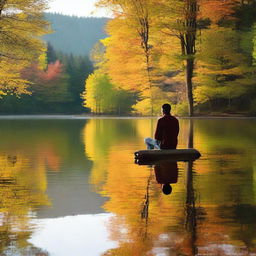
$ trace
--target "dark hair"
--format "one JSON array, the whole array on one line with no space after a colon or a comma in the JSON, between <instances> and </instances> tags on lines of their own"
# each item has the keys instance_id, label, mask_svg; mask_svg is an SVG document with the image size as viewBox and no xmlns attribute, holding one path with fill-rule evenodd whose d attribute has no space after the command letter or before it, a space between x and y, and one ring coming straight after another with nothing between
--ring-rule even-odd
<instances>
[{"instance_id":1,"label":"dark hair","mask_svg":"<svg viewBox=\"0 0 256 256\"><path fill-rule=\"evenodd\" d=\"M170 114L171 109L171 105L167 103L165 104L163 104L162 107L164 113L166 114Z\"/></svg>"},{"instance_id":2,"label":"dark hair","mask_svg":"<svg viewBox=\"0 0 256 256\"><path fill-rule=\"evenodd\" d=\"M168 184L164 184L162 187L162 192L166 195L167 195L171 194L172 190L172 189L171 185L167 183Z\"/></svg>"}]
</instances>

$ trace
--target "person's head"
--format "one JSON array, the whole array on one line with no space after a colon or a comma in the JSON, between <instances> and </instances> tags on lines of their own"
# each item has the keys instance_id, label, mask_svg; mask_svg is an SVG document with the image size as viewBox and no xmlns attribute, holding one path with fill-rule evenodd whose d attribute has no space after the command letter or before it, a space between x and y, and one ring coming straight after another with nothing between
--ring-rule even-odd
<instances>
[{"instance_id":1,"label":"person's head","mask_svg":"<svg viewBox=\"0 0 256 256\"><path fill-rule=\"evenodd\" d=\"M163 104L162 107L163 114L168 114L166 115L170 114L171 109L171 105L167 103L165 104Z\"/></svg>"},{"instance_id":2,"label":"person's head","mask_svg":"<svg viewBox=\"0 0 256 256\"><path fill-rule=\"evenodd\" d=\"M163 184L162 187L162 192L166 195L167 195L171 194L172 190L172 189L171 185L167 183L168 184Z\"/></svg>"}]
</instances>

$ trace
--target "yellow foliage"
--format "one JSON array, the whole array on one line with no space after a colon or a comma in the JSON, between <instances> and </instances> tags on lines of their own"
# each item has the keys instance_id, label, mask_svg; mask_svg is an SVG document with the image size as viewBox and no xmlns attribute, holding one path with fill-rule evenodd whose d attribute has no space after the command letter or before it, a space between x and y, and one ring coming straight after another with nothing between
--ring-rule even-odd
<instances>
[{"instance_id":1,"label":"yellow foliage","mask_svg":"<svg viewBox=\"0 0 256 256\"><path fill-rule=\"evenodd\" d=\"M28 92L28 87L31 83L28 81L21 78L20 73L22 69L25 66L19 65L22 63L18 63L13 61L0 61L0 95L6 95L7 93L19 95L20 94L30 94L29 90Z\"/></svg>"},{"instance_id":2,"label":"yellow foliage","mask_svg":"<svg viewBox=\"0 0 256 256\"><path fill-rule=\"evenodd\" d=\"M25 67L38 60L39 56L44 52L45 47L44 42L39 38L44 34L49 32L49 25L43 18L43 12L46 8L47 2L44 0L7 0L1 1L0 8L0 88L1 94L12 93L19 95L24 93L28 94L27 86L29 85L29 82L21 78L20 71Z\"/></svg>"},{"instance_id":3,"label":"yellow foliage","mask_svg":"<svg viewBox=\"0 0 256 256\"><path fill-rule=\"evenodd\" d=\"M161 186L156 181L154 170L151 166L141 166L134 164L133 152L144 147L143 139L147 136L152 136L156 123L156 119L111 120L107 119L96 120L94 119L85 124L84 131L84 142L87 156L91 157L93 165L90 182L96 187L96 191L107 198L107 202L103 205L104 211L114 213L107 227L110 233L110 238L118 243L118 248L107 251L104 255L109 256L129 255L151 255L155 248L170 248L175 255L193 255L193 249L197 248L199 253L219 255L220 251L209 248L211 244L221 241L233 247L232 252L240 250L244 242L235 235L241 231L240 215L234 218L227 211L220 215L220 207L225 211L231 210L232 212L243 205L254 205L256 199L252 195L255 184L248 185L246 176L250 177L253 173L252 166L256 160L250 158L246 152L251 151L255 144L251 139L255 136L255 128L249 119L252 134L246 135L239 131L245 129L244 123L236 120L230 120L226 123L221 120L212 120L198 119L192 120L180 119L179 148L186 148L191 135L194 142L193 146L202 153L202 158L191 164L179 162L178 184L173 184L173 193L169 196L164 196L161 192ZM251 229L252 244L254 242L254 225ZM248 230L248 224L243 223L244 230ZM227 151L233 142L232 150ZM216 189L218 183L223 184ZM241 151L246 154L237 154ZM206 215L210 218L202 218ZM226 223L225 215L228 219ZM238 130L237 125L241 126Z\"/></svg>"},{"instance_id":4,"label":"yellow foliage","mask_svg":"<svg viewBox=\"0 0 256 256\"><path fill-rule=\"evenodd\" d=\"M136 112L149 115L149 108L154 109L155 102L162 102L154 98L154 87L169 84L169 88L160 93L165 94L168 90L177 93L174 101L184 113L186 107L183 101L187 100L186 93L187 88L190 87L197 103L203 103L220 95L224 97L230 94L224 92L225 88L230 91L226 86L225 81L233 82L234 76L241 76L240 81L248 79L247 73L251 69L247 63L249 59L247 55L242 52L240 48L245 41L241 31L238 32L231 27L219 25L223 22L234 22L233 15L240 3L235 0L224 1L218 0L184 1L172 0L174 1L164 0L159 1L151 0L126 1L122 0L99 0L98 4L112 9L114 13L114 18L108 22L107 31L110 37L104 42L106 49L103 64L103 69L110 77L114 83L122 88L141 92L141 101L134 106ZM192 71L190 76L192 85L184 78L188 65L188 59L193 60ZM247 91L237 87L238 80L230 88L237 88L239 92L232 94L237 96L241 95ZM223 86L215 93L214 88ZM142 40L146 31L148 36ZM148 48L144 47L147 42ZM198 86L202 88L195 89Z\"/></svg>"},{"instance_id":5,"label":"yellow foliage","mask_svg":"<svg viewBox=\"0 0 256 256\"><path fill-rule=\"evenodd\" d=\"M121 88L125 89L142 90L149 87L144 54L142 47L141 49L140 39L136 32L136 28L128 25L126 19L116 19L109 22L107 30L111 36L106 43L106 59L108 60L106 64L108 73L113 81L113 83L118 84Z\"/></svg>"}]
</instances>

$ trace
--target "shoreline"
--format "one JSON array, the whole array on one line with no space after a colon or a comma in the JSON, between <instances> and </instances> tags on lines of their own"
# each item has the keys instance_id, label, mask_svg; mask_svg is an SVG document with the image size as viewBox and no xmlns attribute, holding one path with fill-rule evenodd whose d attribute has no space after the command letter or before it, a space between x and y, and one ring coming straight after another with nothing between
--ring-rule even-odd
<instances>
[{"instance_id":1,"label":"shoreline","mask_svg":"<svg viewBox=\"0 0 256 256\"><path fill-rule=\"evenodd\" d=\"M32 119L37 120L35 119L41 120L48 119L52 120L56 119L61 120L67 119L72 120L77 120L98 119L156 119L160 117L161 116L121 116L101 115L78 115L72 114L68 115L54 114L47 114L39 115L41 114L37 115L0 115L0 120L11 120L15 119L20 120ZM175 116L179 119L249 119L256 120L256 117L251 116L239 116L233 115L235 116L201 116L187 117L183 117Z\"/></svg>"}]
</instances>

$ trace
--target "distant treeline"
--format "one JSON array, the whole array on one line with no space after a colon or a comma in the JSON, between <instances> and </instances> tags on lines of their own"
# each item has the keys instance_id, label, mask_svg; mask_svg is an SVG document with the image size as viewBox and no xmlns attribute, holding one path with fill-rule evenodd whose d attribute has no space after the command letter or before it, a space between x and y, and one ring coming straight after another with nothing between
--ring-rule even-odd
<instances>
[{"instance_id":1,"label":"distant treeline","mask_svg":"<svg viewBox=\"0 0 256 256\"><path fill-rule=\"evenodd\" d=\"M50 22L54 33L48 34L43 37L46 41L50 43L55 49L64 53L76 55L89 55L92 48L97 41L106 37L106 33L104 29L105 25L109 19L107 18L80 17L64 15L60 14L52 13L45 13L44 16L46 20Z\"/></svg>"},{"instance_id":2,"label":"distant treeline","mask_svg":"<svg viewBox=\"0 0 256 256\"><path fill-rule=\"evenodd\" d=\"M8 95L3 97L0 101L0 113L9 114L34 114L57 113L77 113L88 112L88 109L84 108L82 104L81 95L84 89L84 82L88 75L94 70L91 62L87 56L77 56L57 51L49 44L48 45L44 63L35 62L21 71L23 80L24 78L31 82L29 87L30 95L24 94L20 95L17 99L16 95Z\"/></svg>"},{"instance_id":3,"label":"distant treeline","mask_svg":"<svg viewBox=\"0 0 256 256\"><path fill-rule=\"evenodd\" d=\"M89 58L90 52L96 42L101 39L107 37L104 28L107 18L82 18L71 16L42 12L45 3L42 0L42 10L37 9L27 0L23 4L17 5L18 10L20 7L20 13L11 12L11 2L6 1L2 9L0 24L2 28L10 34L0 34L0 114L26 114L69 113L78 113L87 112L90 110L84 107L81 95L84 90L84 82L89 74L93 72L93 66ZM14 38L14 34L17 40L11 41L7 38ZM52 31L47 30L50 24ZM5 16L5 10L10 13ZM36 27L39 31L34 31ZM25 27L26 33L23 32ZM26 10L22 9L26 6Z\"/></svg>"}]
</instances>

